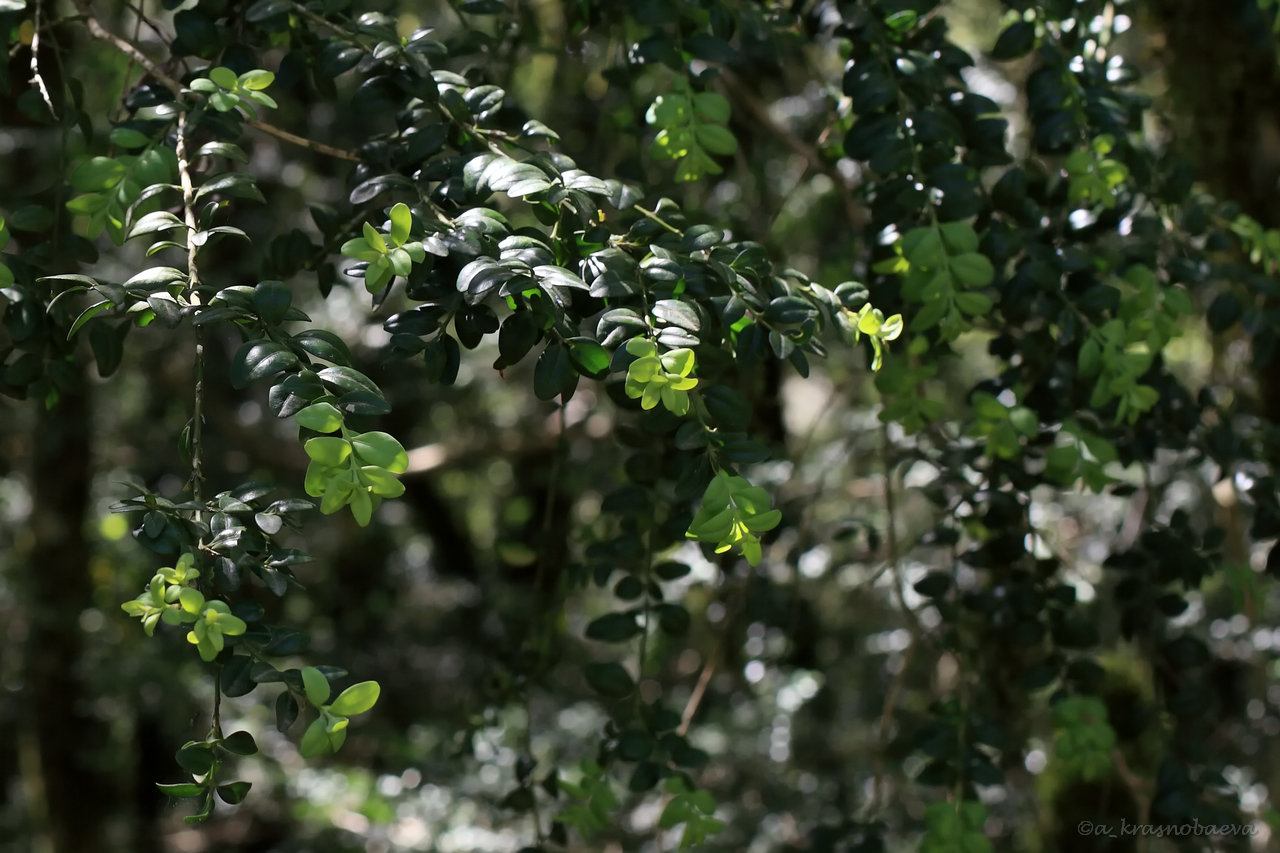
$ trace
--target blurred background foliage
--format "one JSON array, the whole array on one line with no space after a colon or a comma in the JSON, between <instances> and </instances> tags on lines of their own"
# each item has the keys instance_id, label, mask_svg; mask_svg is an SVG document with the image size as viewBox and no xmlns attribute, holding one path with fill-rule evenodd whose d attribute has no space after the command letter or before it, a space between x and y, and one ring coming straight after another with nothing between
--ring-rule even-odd
<instances>
[{"instance_id":1,"label":"blurred background foliage","mask_svg":"<svg viewBox=\"0 0 1280 853\"><path fill-rule=\"evenodd\" d=\"M1184 790L1188 802L1165 806L1170 821L1252 825L1257 834L1211 848L1266 850L1280 831L1270 793L1280 787L1280 627L1269 547L1280 531L1255 524L1258 505L1275 504L1269 437L1280 419L1273 302L1270 230L1279 226L1280 124L1274 10L1249 0L1068 3L586 0L369 2L405 35L428 25L450 49L449 68L506 89L513 109L550 126L582 169L679 200L689 220L715 223L821 282L867 281L876 305L897 311L899 279L872 269L891 253L894 217L877 210L877 176L843 149L857 118L842 80L861 17L912 12L912 28L937 17L976 62L960 74L967 90L993 100L1009 129L996 143L1043 183L1057 179L1063 158L1042 143L1030 49L991 58L999 37L1030 8L1045 21L1071 21L1106 45L1116 87L1132 95L1128 147L1149 152L1154 170L1186 180L1178 209L1232 225L1211 269L1182 285L1194 303L1162 357L1190 400L1209 393L1208 414L1249 437L1223 456L1153 438L1145 452L1103 419L1085 424L1123 449L1102 467L1119 485L1099 492L1040 481L992 485L954 448L972 419L971 390L1016 364L1017 324L971 326L953 339L912 393L938 405L922 431L877 417L885 402L861 350L836 347L803 379L771 358L750 377L753 433L775 456L754 471L786 518L756 569L688 543L675 554L693 570L664 589L692 615L685 637L653 636L641 692L691 714L690 741L708 757L694 773L727 825L705 849L744 851L917 850L930 805L953 790L987 804L986 833L998 851L1210 849L1204 839L1081 838L1077 823L1157 822L1159 799ZM306 590L281 604L311 635L310 657L380 681L383 697L336 757L305 763L256 696L225 700L222 714L255 734L264 754L242 766L255 796L195 828L153 786L174 776L173 748L206 728L212 681L175 635L148 641L118 609L154 572L155 557L131 541L136 519L108 511L127 480L176 496L187 475L177 438L189 416L189 342L156 329L132 333L118 373L55 401L0 399L0 785L0 851L514 851L536 843L527 807L512 795L529 768L577 780L582 760L596 758L610 716L573 667L558 667L525 684L516 655L550 588L569 592L556 647L568 665L601 658L583 628L613 607L611 591L533 572L549 528L565 568L604 526L601 504L618 483L652 475L618 438L635 425L590 385L560 409L530 395L532 363L495 371L492 339L466 354L451 387L426 382L419 361L388 361L384 319L410 304L397 293L376 307L341 275L325 298L307 273L289 282L315 325L339 332L394 406L380 425L411 449L406 493L360 529L344 513L307 524L298 544L320 559L298 572ZM8 1L0 9L10 46L0 117L0 210L19 239L39 236L74 157L29 81L32 3ZM308 205L346 205L351 165L261 134L247 148L267 205L237 204L235 222L257 241L206 256L203 275L248 284L266 276L294 230L314 234ZM257 390L233 391L226 375L234 339L209 339L206 467L212 493L247 480L299 485L307 460ZM676 65L720 70L710 84L729 97L736 148L719 173L690 184L650 156L646 109L673 84L663 51L677 51ZM351 150L393 117L357 92L359 73L328 81L296 70L283 50L267 53L281 127ZM83 5L45 0L42 67L55 86L83 86L83 110L106 127L138 69L83 28ZM98 19L151 54L255 3L93 3ZM1054 692L1070 681L1101 700L1119 745L1091 770L1055 751ZM568 850L674 850L657 823L663 795L628 792L625 766L612 781L621 802L612 827L589 842L571 834ZM1203 578L1127 617L1121 560L1143 542L1155 561L1203 558ZM1035 573L1073 591L1053 634L1077 670L1029 675L1051 611ZM1139 240L1118 214L1091 231L1062 229L1056 247ZM94 268L106 278L127 279L142 253L104 246ZM964 744L962 780L930 778L952 739ZM960 552L1008 530L1013 551L966 563ZM733 20L730 40L679 43L717 15ZM281 4L292 15L344 12L346 3ZM1006 167L979 163L985 195ZM1193 673L1188 710L1168 702ZM1185 637L1184 657L1152 650ZM931 360L917 349L885 370ZM1218 238L1192 224L1187 246ZM965 609L959 595L987 596L987 605ZM1171 762L1177 743L1202 750Z\"/></svg>"}]
</instances>

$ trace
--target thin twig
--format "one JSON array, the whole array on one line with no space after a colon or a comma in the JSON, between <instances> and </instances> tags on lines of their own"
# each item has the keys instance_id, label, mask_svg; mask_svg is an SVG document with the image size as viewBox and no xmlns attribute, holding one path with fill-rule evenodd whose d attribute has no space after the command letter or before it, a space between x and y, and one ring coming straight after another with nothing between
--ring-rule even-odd
<instances>
[{"instance_id":1,"label":"thin twig","mask_svg":"<svg viewBox=\"0 0 1280 853\"><path fill-rule=\"evenodd\" d=\"M190 166L187 150L187 127L188 113L184 110L180 116L177 129L175 152L177 161L180 185L182 189L184 221L187 229L188 269L192 301L199 301L198 287L199 279L197 263L198 246L194 239L198 226L195 211L195 191L190 172Z\"/></svg>"},{"instance_id":2,"label":"thin twig","mask_svg":"<svg viewBox=\"0 0 1280 853\"><path fill-rule=\"evenodd\" d=\"M358 33L353 32L317 14L301 3L294 1L293 6L294 11L316 24L324 27L356 44L361 44Z\"/></svg>"},{"instance_id":3,"label":"thin twig","mask_svg":"<svg viewBox=\"0 0 1280 853\"><path fill-rule=\"evenodd\" d=\"M53 118L57 120L58 116L53 104L49 91L39 69L39 52L42 0L36 0L33 7L33 29L31 47L30 67L32 73L31 82L36 85Z\"/></svg>"},{"instance_id":4,"label":"thin twig","mask_svg":"<svg viewBox=\"0 0 1280 853\"><path fill-rule=\"evenodd\" d=\"M524 751L529 760L533 762L532 741L533 716L530 691L526 688L523 694L523 706L526 716L525 725L522 738ZM539 847L545 843L546 838L541 821L540 809L538 805L536 792L531 789L532 801L530 812L534 824L537 843Z\"/></svg>"},{"instance_id":5,"label":"thin twig","mask_svg":"<svg viewBox=\"0 0 1280 853\"><path fill-rule=\"evenodd\" d=\"M146 24L161 41L167 42L170 38L166 33L162 31L158 25L147 17L143 11L141 3L131 3L127 6L135 15L139 25Z\"/></svg>"},{"instance_id":6,"label":"thin twig","mask_svg":"<svg viewBox=\"0 0 1280 853\"><path fill-rule=\"evenodd\" d=\"M853 231L862 231L870 222L870 215L866 208L858 203L850 190L848 180L833 163L826 159L818 149L798 137L775 120L766 107L741 81L731 70L722 67L718 78L726 92L734 102L744 109L759 126L805 160L811 170L820 172L830 177L841 192L847 218Z\"/></svg>"},{"instance_id":7,"label":"thin twig","mask_svg":"<svg viewBox=\"0 0 1280 853\"><path fill-rule=\"evenodd\" d=\"M172 77L138 49L134 44L106 29L93 14L86 0L77 0L77 6L90 33L93 37L109 43L143 67L164 86L180 97L184 94L185 90L181 83Z\"/></svg>"},{"instance_id":8,"label":"thin twig","mask_svg":"<svg viewBox=\"0 0 1280 853\"><path fill-rule=\"evenodd\" d=\"M223 665L218 663L215 668L215 672L213 696L213 705L211 717L211 726L210 737L219 739L222 739L222 732L220 712L221 688L222 673Z\"/></svg>"},{"instance_id":9,"label":"thin twig","mask_svg":"<svg viewBox=\"0 0 1280 853\"><path fill-rule=\"evenodd\" d=\"M684 233L679 229L666 222L658 214L639 205L633 205L633 209L644 215L647 218L655 222L676 236L684 237Z\"/></svg>"},{"instance_id":10,"label":"thin twig","mask_svg":"<svg viewBox=\"0 0 1280 853\"><path fill-rule=\"evenodd\" d=\"M558 411L559 428L545 494L543 514L541 520L535 570L534 595L539 597L537 612L541 619L532 630L538 655L537 667L539 671L546 665L551 623L557 615L541 601L545 584L555 516L554 508L556 496L560 489L560 475L563 461L568 453L566 408L562 398ZM535 682L531 679L523 691L523 704L526 716L526 723L523 734L524 750L529 759L533 761L532 740L533 715L531 693ZM531 790L532 802L530 813L533 820L538 848L546 841L536 791Z\"/></svg>"},{"instance_id":11,"label":"thin twig","mask_svg":"<svg viewBox=\"0 0 1280 853\"><path fill-rule=\"evenodd\" d=\"M198 245L195 240L198 226L195 211L195 190L191 177L187 149L187 125L188 113L184 110L179 117L175 147L180 185L182 190L184 221L187 231L188 299L193 306L200 306L201 300L199 289L200 281L197 262ZM191 441L192 473L192 499L197 504L202 504L203 468L203 401L204 345L201 325L194 325L195 338L194 395ZM197 509L197 522L203 518L202 510Z\"/></svg>"},{"instance_id":12,"label":"thin twig","mask_svg":"<svg viewBox=\"0 0 1280 853\"><path fill-rule=\"evenodd\" d=\"M1121 750L1117 747L1112 749L1111 756L1116 772L1129 790L1138 806L1138 815L1140 820L1147 820L1150 814L1151 800L1150 783L1139 776L1130 768Z\"/></svg>"},{"instance_id":13,"label":"thin twig","mask_svg":"<svg viewBox=\"0 0 1280 853\"><path fill-rule=\"evenodd\" d=\"M884 755L888 747L889 728L910 663L917 646L921 643L924 630L916 615L906 604L906 580L902 567L896 520L897 516L896 496L893 485L893 467L887 426L882 429L882 459L884 471L884 501L886 516L886 541L888 564L894 575L894 593L900 608L908 620L911 639L903 659L902 665L885 695L877 737L878 742L872 784L872 794L867 813L873 820L877 817L884 795L885 780Z\"/></svg>"},{"instance_id":14,"label":"thin twig","mask_svg":"<svg viewBox=\"0 0 1280 853\"><path fill-rule=\"evenodd\" d=\"M552 528L555 517L555 500L560 488L559 480L562 468L562 464L568 453L567 426L567 417L564 399L562 397L557 413L559 426L545 493L543 513L540 523L539 533L540 539L538 546L534 585L535 595L542 596L546 575L549 549L552 538ZM540 660L540 665L546 662Z\"/></svg>"},{"instance_id":15,"label":"thin twig","mask_svg":"<svg viewBox=\"0 0 1280 853\"><path fill-rule=\"evenodd\" d=\"M922 636L925 630L914 611L909 608L906 601L906 578L901 565L901 551L896 528L897 508L896 495L893 484L893 463L887 424L882 429L882 459L885 479L884 488L884 499L886 515L886 542L888 561L893 571L895 578L894 590L900 607L910 623L909 628L914 637Z\"/></svg>"},{"instance_id":16,"label":"thin twig","mask_svg":"<svg viewBox=\"0 0 1280 853\"><path fill-rule=\"evenodd\" d=\"M644 591L643 624L639 639L637 653L637 671L636 678L637 688L643 682L648 651L648 641L652 618L650 591L652 583L653 545L654 532L651 525L646 538L644 561ZM637 710L641 710L643 703L642 691L637 689L635 694Z\"/></svg>"},{"instance_id":17,"label":"thin twig","mask_svg":"<svg viewBox=\"0 0 1280 853\"><path fill-rule=\"evenodd\" d=\"M712 654L705 665L683 711L680 726L675 730L678 735L683 736L687 733L717 667L721 647L718 642L713 648Z\"/></svg>"},{"instance_id":18,"label":"thin twig","mask_svg":"<svg viewBox=\"0 0 1280 853\"><path fill-rule=\"evenodd\" d=\"M130 79L137 64L133 57L129 57L122 77L121 92L117 103L110 120L113 124L127 111L127 99L130 88ZM140 39L140 35L143 19L142 13L131 5L129 9L135 13L135 21L132 39L136 44Z\"/></svg>"},{"instance_id":19,"label":"thin twig","mask_svg":"<svg viewBox=\"0 0 1280 853\"><path fill-rule=\"evenodd\" d=\"M352 162L360 162L361 158L356 153L313 140L302 137L258 119L251 118L244 122L251 127L280 139L310 150L336 158Z\"/></svg>"},{"instance_id":20,"label":"thin twig","mask_svg":"<svg viewBox=\"0 0 1280 853\"><path fill-rule=\"evenodd\" d=\"M78 4L91 35L110 44L143 67L159 82L181 99L189 91L177 80L167 73L129 41L109 31L94 17L85 0L79 0ZM355 153L302 137L256 118L250 118L245 121L249 126L280 139L322 154L353 162L360 162L360 157Z\"/></svg>"}]
</instances>

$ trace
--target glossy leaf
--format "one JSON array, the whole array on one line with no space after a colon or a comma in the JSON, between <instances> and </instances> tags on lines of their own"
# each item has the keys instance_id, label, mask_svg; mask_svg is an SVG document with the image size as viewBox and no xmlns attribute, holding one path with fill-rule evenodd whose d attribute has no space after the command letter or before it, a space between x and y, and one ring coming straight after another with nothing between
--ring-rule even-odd
<instances>
[{"instance_id":1,"label":"glossy leaf","mask_svg":"<svg viewBox=\"0 0 1280 853\"><path fill-rule=\"evenodd\" d=\"M366 681L351 686L344 690L333 702L329 707L330 713L346 716L350 716L366 712L374 706L378 699L380 692L380 687L378 683L373 681Z\"/></svg>"}]
</instances>

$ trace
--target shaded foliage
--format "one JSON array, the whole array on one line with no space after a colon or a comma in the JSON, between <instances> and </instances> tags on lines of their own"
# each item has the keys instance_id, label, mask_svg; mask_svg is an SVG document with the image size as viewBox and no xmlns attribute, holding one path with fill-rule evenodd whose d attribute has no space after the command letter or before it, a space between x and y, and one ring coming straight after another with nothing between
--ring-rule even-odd
<instances>
[{"instance_id":1,"label":"shaded foliage","mask_svg":"<svg viewBox=\"0 0 1280 853\"><path fill-rule=\"evenodd\" d=\"M325 798L298 787L317 766L380 774L346 831L398 848L435 845L434 830L409 838L390 801L430 777L448 802L483 803L454 829L503 828L471 849L654 849L921 850L1074 849L1090 826L1217 826L1231 850L1276 826L1261 787L1278 769L1258 741L1280 728L1269 677L1280 514L1274 479L1275 423L1267 405L1280 240L1256 199L1241 213L1194 182L1197 145L1155 144L1148 132L1157 112L1124 43L1130 3L1005 2L982 54L957 35L965 16L930 0L796 3L587 2L536 7L476 0L415 10L377 3L202 0L153 10L1 3L15 156L0 169L37 176L3 204L1 387L40 442L25 468L36 535L5 568L27 640L17 718L36 746L20 756L30 817L15 830L61 851L153 844L155 799L140 795L129 819L93 762L128 756L168 800L193 799L208 848L235 831L263 849L356 848L324 826ZM96 693L137 710L109 746L72 712ZM97 500L115 504L96 545L47 529L58 516L77 527ZM98 650L84 639L124 610L160 641L145 647L115 628ZM299 810L285 819L257 802L253 784L290 792ZM807 398L803 378L830 386L827 418ZM87 791L92 819L68 823L77 790ZM157 719L177 759L155 765ZM1256 376L1227 367L1228 348L1248 353ZM97 686L83 661L120 677ZM1018 96L996 101L1002 73Z\"/></svg>"}]
</instances>

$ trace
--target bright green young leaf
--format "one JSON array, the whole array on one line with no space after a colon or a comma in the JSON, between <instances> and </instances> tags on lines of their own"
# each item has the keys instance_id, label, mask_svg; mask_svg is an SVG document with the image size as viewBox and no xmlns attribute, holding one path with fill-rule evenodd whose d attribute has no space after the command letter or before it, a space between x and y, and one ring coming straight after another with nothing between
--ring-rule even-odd
<instances>
[{"instance_id":1,"label":"bright green young leaf","mask_svg":"<svg viewBox=\"0 0 1280 853\"><path fill-rule=\"evenodd\" d=\"M299 411L295 417L300 426L324 433L336 432L343 424L344 420L340 411L330 403L322 402L313 404Z\"/></svg>"},{"instance_id":2,"label":"bright green young leaf","mask_svg":"<svg viewBox=\"0 0 1280 853\"><path fill-rule=\"evenodd\" d=\"M400 442L385 432L374 431L360 434L353 437L350 444L359 459L366 464L382 467L393 473L403 473L408 467L408 456Z\"/></svg>"},{"instance_id":3,"label":"bright green young leaf","mask_svg":"<svg viewBox=\"0 0 1280 853\"><path fill-rule=\"evenodd\" d=\"M324 705L329 698L331 689L327 679L316 667L305 667L300 670L306 696L309 703L316 707Z\"/></svg>"},{"instance_id":4,"label":"bright green young leaf","mask_svg":"<svg viewBox=\"0 0 1280 853\"><path fill-rule=\"evenodd\" d=\"M390 241L396 246L401 246L408 240L412 223L412 215L408 206L402 203L398 203L392 207L389 216L391 223Z\"/></svg>"},{"instance_id":5,"label":"bright green young leaf","mask_svg":"<svg viewBox=\"0 0 1280 853\"><path fill-rule=\"evenodd\" d=\"M372 262L381 258L384 253L370 246L364 237L350 239L342 244L339 251L344 255L366 262Z\"/></svg>"},{"instance_id":6,"label":"bright green young leaf","mask_svg":"<svg viewBox=\"0 0 1280 853\"><path fill-rule=\"evenodd\" d=\"M388 249L383 235L379 232L369 223L365 222L362 228L364 239L368 246L380 253L385 253Z\"/></svg>"},{"instance_id":7,"label":"bright green young leaf","mask_svg":"<svg viewBox=\"0 0 1280 853\"><path fill-rule=\"evenodd\" d=\"M326 515L333 514L350 502L354 493L358 491L366 494L363 489L359 489L352 481L350 472L344 470L331 477L325 487L320 507L322 513Z\"/></svg>"},{"instance_id":8,"label":"bright green young leaf","mask_svg":"<svg viewBox=\"0 0 1280 853\"><path fill-rule=\"evenodd\" d=\"M215 83L222 88L228 90L233 90L237 88L238 78L236 74L230 69L223 66L218 66L208 71L207 76Z\"/></svg>"},{"instance_id":9,"label":"bright green young leaf","mask_svg":"<svg viewBox=\"0 0 1280 853\"><path fill-rule=\"evenodd\" d=\"M328 708L331 713L344 716L351 716L364 713L371 709L378 700L380 693L380 685L375 681L366 681L351 686L344 690Z\"/></svg>"},{"instance_id":10,"label":"bright green young leaf","mask_svg":"<svg viewBox=\"0 0 1280 853\"><path fill-rule=\"evenodd\" d=\"M372 262L366 270L364 279L366 289L371 293L378 293L391 282L395 275L391 262L386 256L381 256Z\"/></svg>"},{"instance_id":11,"label":"bright green young leaf","mask_svg":"<svg viewBox=\"0 0 1280 853\"><path fill-rule=\"evenodd\" d=\"M299 745L299 752L302 757L309 758L331 751L329 736L322 718L318 718L308 726Z\"/></svg>"},{"instance_id":12,"label":"bright green young leaf","mask_svg":"<svg viewBox=\"0 0 1280 853\"><path fill-rule=\"evenodd\" d=\"M335 468L343 464L352 452L353 443L346 439L334 436L322 436L309 439L304 445L304 450L310 458L321 465ZM375 461L370 458L365 461Z\"/></svg>"},{"instance_id":13,"label":"bright green young leaf","mask_svg":"<svg viewBox=\"0 0 1280 853\"><path fill-rule=\"evenodd\" d=\"M272 72L260 69L254 69L240 75L237 82L240 87L247 90L255 91L265 89L273 83L275 76Z\"/></svg>"},{"instance_id":14,"label":"bright green young leaf","mask_svg":"<svg viewBox=\"0 0 1280 853\"><path fill-rule=\"evenodd\" d=\"M600 378L608 373L611 361L610 353L597 342L589 338L581 337L568 339L569 357L580 372L589 377Z\"/></svg>"},{"instance_id":15,"label":"bright green young leaf","mask_svg":"<svg viewBox=\"0 0 1280 853\"><path fill-rule=\"evenodd\" d=\"M380 466L362 466L359 472L361 482L368 487L373 494L381 498L392 499L398 497L404 493L406 486L390 472Z\"/></svg>"},{"instance_id":16,"label":"bright green young leaf","mask_svg":"<svg viewBox=\"0 0 1280 853\"><path fill-rule=\"evenodd\" d=\"M351 510L353 518L360 527L367 527L371 520L374 504L369 492L362 488L351 488L347 501Z\"/></svg>"}]
</instances>

